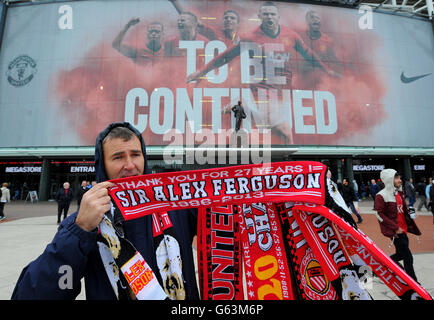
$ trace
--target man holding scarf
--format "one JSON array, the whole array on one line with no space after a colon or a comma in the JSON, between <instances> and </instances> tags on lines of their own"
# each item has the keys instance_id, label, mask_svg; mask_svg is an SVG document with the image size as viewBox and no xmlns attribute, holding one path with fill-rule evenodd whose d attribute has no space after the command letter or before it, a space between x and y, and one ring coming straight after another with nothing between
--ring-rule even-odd
<instances>
[{"instance_id":1,"label":"man holding scarf","mask_svg":"<svg viewBox=\"0 0 434 320\"><path fill-rule=\"evenodd\" d=\"M151 215L125 222L120 212L112 203L107 189L115 185L107 180L146 174L148 170L145 145L141 134L128 123L111 123L97 138L95 150L95 161L97 184L84 194L79 211L71 215L61 223L53 240L39 257L23 269L12 295L12 299L75 299L81 290L81 278L85 279L86 298L92 300L134 299L136 292L125 285L129 274L120 271L119 259L126 261L132 260L128 253L133 252L144 258L150 269L151 278L155 276L164 291L163 295L173 299L199 299L195 275L192 247L192 241L197 232L197 213L191 209ZM69 269L71 273L71 283L62 284ZM154 297L148 295L149 299L161 299L161 294Z\"/></svg>"}]
</instances>

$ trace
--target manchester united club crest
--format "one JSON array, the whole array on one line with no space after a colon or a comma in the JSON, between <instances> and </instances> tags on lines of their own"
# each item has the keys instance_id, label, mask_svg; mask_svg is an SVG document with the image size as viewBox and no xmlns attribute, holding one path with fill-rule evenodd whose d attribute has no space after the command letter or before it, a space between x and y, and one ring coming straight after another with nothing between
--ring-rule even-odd
<instances>
[{"instance_id":1,"label":"manchester united club crest","mask_svg":"<svg viewBox=\"0 0 434 320\"><path fill-rule=\"evenodd\" d=\"M331 289L330 283L319 263L316 259L312 250L309 248L306 253L302 260L301 264L302 284L305 289L305 293L310 299L317 300L335 300L335 291Z\"/></svg>"},{"instance_id":2,"label":"manchester united club crest","mask_svg":"<svg viewBox=\"0 0 434 320\"><path fill-rule=\"evenodd\" d=\"M21 87L26 85L33 79L36 72L37 71L36 66L36 62L30 57L26 55L20 55L13 60L9 63L6 75L7 75L8 82L12 85L16 87Z\"/></svg>"}]
</instances>

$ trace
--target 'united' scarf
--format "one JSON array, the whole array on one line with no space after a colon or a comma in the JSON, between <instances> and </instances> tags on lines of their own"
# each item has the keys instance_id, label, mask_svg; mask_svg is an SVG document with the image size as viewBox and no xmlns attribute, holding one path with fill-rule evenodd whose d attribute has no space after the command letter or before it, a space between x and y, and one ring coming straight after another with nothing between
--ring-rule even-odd
<instances>
[{"instance_id":1,"label":"'united' scarf","mask_svg":"<svg viewBox=\"0 0 434 320\"><path fill-rule=\"evenodd\" d=\"M325 298L334 299L368 298L366 292L353 290L352 286L360 284L345 249L355 245L348 241L347 235L358 241L384 268L388 268L412 290L414 294L426 299L431 299L430 295L401 269L363 234L358 230L349 212L337 204L328 190L325 175L327 167L320 163L308 161L295 161L200 170L154 174L111 180L116 185L108 191L122 213L125 220L134 219L145 215L180 209L199 208L198 241L198 260L202 297L206 299L238 299L242 296L241 283L241 266L237 265L243 256L246 278L247 297L258 299L288 299L301 298L318 299L318 295L299 294L299 290L304 284L299 281L306 281L318 291L328 292ZM292 209L293 219L297 223L307 245L299 247L304 251L291 251L298 242L288 243L289 222L272 203L297 202ZM242 256L237 245L239 232L243 250ZM211 238L214 231L214 237L220 242L212 243ZM230 231L230 218L234 232ZM332 285L328 286L323 282L329 281ZM236 221L241 231L237 232ZM294 240L297 230L292 233ZM328 241L321 242L326 236ZM295 286L292 279L297 279ZM328 208L336 210L336 214Z\"/></svg>"},{"instance_id":2,"label":"'united' scarf","mask_svg":"<svg viewBox=\"0 0 434 320\"><path fill-rule=\"evenodd\" d=\"M243 299L242 275L242 262L239 258L241 252L239 235L240 237L238 218L238 207L230 205L207 208L199 208L198 223L198 230L200 230L197 241L198 245L198 251L199 279L201 296L203 300L239 300Z\"/></svg>"}]
</instances>

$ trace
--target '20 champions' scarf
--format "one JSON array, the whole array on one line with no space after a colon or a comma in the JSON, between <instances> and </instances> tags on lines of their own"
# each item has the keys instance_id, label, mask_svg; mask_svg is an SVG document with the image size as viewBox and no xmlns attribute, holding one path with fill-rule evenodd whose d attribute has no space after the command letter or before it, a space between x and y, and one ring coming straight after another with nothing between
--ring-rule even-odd
<instances>
[{"instance_id":1,"label":"'20 champions' scarf","mask_svg":"<svg viewBox=\"0 0 434 320\"><path fill-rule=\"evenodd\" d=\"M425 299L431 299L430 295L401 269L365 235L358 230L349 213L341 208L329 193L325 176L327 167L320 163L311 161L295 161L191 171L154 174L111 180L116 186L108 191L126 221L146 215L188 208L199 208L198 234L198 257L201 295L203 299L241 299L243 295L243 284L246 289L245 296L250 299L370 299L369 294L362 288L350 256L346 250L358 244L362 245L375 261L392 271L384 283L390 287L399 280L402 290L397 291L402 298L419 296ZM245 283L242 282L241 269L245 267ZM291 217L288 210L291 206Z\"/></svg>"}]
</instances>

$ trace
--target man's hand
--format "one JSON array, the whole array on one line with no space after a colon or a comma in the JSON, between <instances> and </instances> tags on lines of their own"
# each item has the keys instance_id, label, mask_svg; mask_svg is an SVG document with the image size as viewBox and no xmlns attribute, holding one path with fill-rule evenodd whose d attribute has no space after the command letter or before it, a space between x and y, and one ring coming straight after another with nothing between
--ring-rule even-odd
<instances>
[{"instance_id":1,"label":"man's hand","mask_svg":"<svg viewBox=\"0 0 434 320\"><path fill-rule=\"evenodd\" d=\"M197 81L198 84L201 80L200 78L201 76L200 71L197 71L193 73L188 76L187 77L187 83L194 82L192 81Z\"/></svg>"},{"instance_id":2,"label":"man's hand","mask_svg":"<svg viewBox=\"0 0 434 320\"><path fill-rule=\"evenodd\" d=\"M140 18L134 17L136 18L132 18L127 24L128 28L129 27L133 26L139 23L140 22Z\"/></svg>"},{"instance_id":3,"label":"man's hand","mask_svg":"<svg viewBox=\"0 0 434 320\"><path fill-rule=\"evenodd\" d=\"M110 198L108 194L108 188L115 186L113 183L107 181L97 184L84 194L81 202L79 211L76 220L76 224L82 229L89 232L95 229L99 224L103 218L105 212L110 211Z\"/></svg>"}]
</instances>

